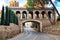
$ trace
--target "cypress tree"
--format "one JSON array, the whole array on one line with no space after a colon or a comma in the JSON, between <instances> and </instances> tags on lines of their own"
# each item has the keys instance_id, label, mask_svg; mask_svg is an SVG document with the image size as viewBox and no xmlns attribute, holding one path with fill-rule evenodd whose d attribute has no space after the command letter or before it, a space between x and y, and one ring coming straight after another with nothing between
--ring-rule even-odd
<instances>
[{"instance_id":1,"label":"cypress tree","mask_svg":"<svg viewBox=\"0 0 60 40\"><path fill-rule=\"evenodd\" d=\"M9 22L12 23L12 12L10 8L9 9Z\"/></svg>"},{"instance_id":2,"label":"cypress tree","mask_svg":"<svg viewBox=\"0 0 60 40\"><path fill-rule=\"evenodd\" d=\"M4 7L3 5L2 10L1 21L1 25L4 25Z\"/></svg>"},{"instance_id":3,"label":"cypress tree","mask_svg":"<svg viewBox=\"0 0 60 40\"><path fill-rule=\"evenodd\" d=\"M13 23L14 19L13 21L14 17L13 19L14 14L13 16L13 11L11 9L10 18L10 23Z\"/></svg>"},{"instance_id":4,"label":"cypress tree","mask_svg":"<svg viewBox=\"0 0 60 40\"><path fill-rule=\"evenodd\" d=\"M16 24L17 26L18 24L18 19L14 12L12 10L12 23Z\"/></svg>"},{"instance_id":5,"label":"cypress tree","mask_svg":"<svg viewBox=\"0 0 60 40\"><path fill-rule=\"evenodd\" d=\"M18 25L18 18L19 17L15 16L15 24Z\"/></svg>"},{"instance_id":6,"label":"cypress tree","mask_svg":"<svg viewBox=\"0 0 60 40\"><path fill-rule=\"evenodd\" d=\"M11 9L9 10L10 16L10 23L12 23L12 13Z\"/></svg>"},{"instance_id":7,"label":"cypress tree","mask_svg":"<svg viewBox=\"0 0 60 40\"><path fill-rule=\"evenodd\" d=\"M9 11L7 5L6 7L6 16L5 25L9 25Z\"/></svg>"},{"instance_id":8,"label":"cypress tree","mask_svg":"<svg viewBox=\"0 0 60 40\"><path fill-rule=\"evenodd\" d=\"M9 23L13 23L18 25L18 19L17 16L15 14L10 8L8 9L8 13L6 13L6 17L9 18L9 20L6 19L6 21L8 21ZM7 7L6 7L7 10ZM9 14L7 15L7 14ZM6 11L7 12L7 11ZM9 15L9 16L8 15ZM8 16L8 17L7 16Z\"/></svg>"}]
</instances>

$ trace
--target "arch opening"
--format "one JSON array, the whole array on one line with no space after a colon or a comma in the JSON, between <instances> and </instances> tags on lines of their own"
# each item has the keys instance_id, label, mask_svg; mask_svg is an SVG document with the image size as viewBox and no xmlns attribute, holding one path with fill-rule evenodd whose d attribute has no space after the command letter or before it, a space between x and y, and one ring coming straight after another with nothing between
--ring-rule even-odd
<instances>
[{"instance_id":1,"label":"arch opening","mask_svg":"<svg viewBox=\"0 0 60 40\"><path fill-rule=\"evenodd\" d=\"M46 15L45 11L43 11L41 12L43 20L45 17L46 19Z\"/></svg>"},{"instance_id":2,"label":"arch opening","mask_svg":"<svg viewBox=\"0 0 60 40\"><path fill-rule=\"evenodd\" d=\"M48 16L51 20L51 16L52 12L50 11L48 11Z\"/></svg>"},{"instance_id":3,"label":"arch opening","mask_svg":"<svg viewBox=\"0 0 60 40\"><path fill-rule=\"evenodd\" d=\"M33 12L31 11L29 11L29 15L30 13L29 18L33 19Z\"/></svg>"},{"instance_id":4,"label":"arch opening","mask_svg":"<svg viewBox=\"0 0 60 40\"><path fill-rule=\"evenodd\" d=\"M16 11L16 14L20 14L20 11Z\"/></svg>"},{"instance_id":5,"label":"arch opening","mask_svg":"<svg viewBox=\"0 0 60 40\"><path fill-rule=\"evenodd\" d=\"M22 12L22 17L23 19L27 19L27 12L25 11Z\"/></svg>"},{"instance_id":6,"label":"arch opening","mask_svg":"<svg viewBox=\"0 0 60 40\"><path fill-rule=\"evenodd\" d=\"M24 21L23 23L22 21L22 26L25 28L29 29L30 28L34 29L36 31L41 32L41 23L37 21Z\"/></svg>"},{"instance_id":7,"label":"arch opening","mask_svg":"<svg viewBox=\"0 0 60 40\"><path fill-rule=\"evenodd\" d=\"M36 18L39 18L39 11L36 11L35 14L36 14Z\"/></svg>"},{"instance_id":8,"label":"arch opening","mask_svg":"<svg viewBox=\"0 0 60 40\"><path fill-rule=\"evenodd\" d=\"M21 18L21 14L20 11L16 11L16 14L18 18Z\"/></svg>"}]
</instances>

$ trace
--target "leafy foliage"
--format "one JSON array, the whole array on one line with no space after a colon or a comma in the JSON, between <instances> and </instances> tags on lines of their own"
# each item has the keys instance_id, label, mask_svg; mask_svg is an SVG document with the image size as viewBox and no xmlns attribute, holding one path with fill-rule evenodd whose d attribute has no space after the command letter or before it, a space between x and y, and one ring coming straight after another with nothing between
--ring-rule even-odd
<instances>
[{"instance_id":1,"label":"leafy foliage","mask_svg":"<svg viewBox=\"0 0 60 40\"><path fill-rule=\"evenodd\" d=\"M27 0L27 4L30 6L28 7L27 8L28 11L32 11L34 9L34 5L35 1L33 0Z\"/></svg>"},{"instance_id":2,"label":"leafy foliage","mask_svg":"<svg viewBox=\"0 0 60 40\"><path fill-rule=\"evenodd\" d=\"M33 22L31 27L33 28L37 28L37 25L34 23Z\"/></svg>"},{"instance_id":3,"label":"leafy foliage","mask_svg":"<svg viewBox=\"0 0 60 40\"><path fill-rule=\"evenodd\" d=\"M11 9L9 9L10 15L10 23L13 23L18 25L18 18L15 14Z\"/></svg>"},{"instance_id":4,"label":"leafy foliage","mask_svg":"<svg viewBox=\"0 0 60 40\"><path fill-rule=\"evenodd\" d=\"M29 5L27 3L23 6L26 8L29 8Z\"/></svg>"},{"instance_id":5,"label":"leafy foliage","mask_svg":"<svg viewBox=\"0 0 60 40\"><path fill-rule=\"evenodd\" d=\"M6 12L4 12L4 7L3 5L2 10L1 21L1 25L4 25L9 26L10 23L13 23L18 25L18 18L15 14L10 8L6 7Z\"/></svg>"}]
</instances>

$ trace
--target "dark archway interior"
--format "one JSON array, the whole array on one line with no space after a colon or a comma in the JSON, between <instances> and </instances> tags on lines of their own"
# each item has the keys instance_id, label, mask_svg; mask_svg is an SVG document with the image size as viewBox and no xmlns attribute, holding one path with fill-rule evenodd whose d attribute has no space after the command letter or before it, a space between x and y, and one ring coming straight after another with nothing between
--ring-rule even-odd
<instances>
[{"instance_id":1,"label":"dark archway interior","mask_svg":"<svg viewBox=\"0 0 60 40\"><path fill-rule=\"evenodd\" d=\"M22 12L22 17L25 18L25 15L26 15L26 18L27 18L27 12L25 11ZM24 14L26 14L24 15Z\"/></svg>"},{"instance_id":2,"label":"dark archway interior","mask_svg":"<svg viewBox=\"0 0 60 40\"><path fill-rule=\"evenodd\" d=\"M25 25L25 23L30 22L32 22L32 24L31 28L35 28L39 30L36 30L40 32L40 23L36 21L26 21L24 22L23 23L23 27L27 27Z\"/></svg>"},{"instance_id":3,"label":"dark archway interior","mask_svg":"<svg viewBox=\"0 0 60 40\"><path fill-rule=\"evenodd\" d=\"M39 17L39 11L36 11L35 13L37 16L38 19Z\"/></svg>"},{"instance_id":4,"label":"dark archway interior","mask_svg":"<svg viewBox=\"0 0 60 40\"><path fill-rule=\"evenodd\" d=\"M42 13L42 18L44 18L45 11L42 11L41 15Z\"/></svg>"},{"instance_id":5,"label":"dark archway interior","mask_svg":"<svg viewBox=\"0 0 60 40\"><path fill-rule=\"evenodd\" d=\"M51 13L53 12L49 11L48 14L49 18L51 18Z\"/></svg>"},{"instance_id":6,"label":"dark archway interior","mask_svg":"<svg viewBox=\"0 0 60 40\"><path fill-rule=\"evenodd\" d=\"M16 14L20 14L20 11L16 11Z\"/></svg>"},{"instance_id":7,"label":"dark archway interior","mask_svg":"<svg viewBox=\"0 0 60 40\"><path fill-rule=\"evenodd\" d=\"M28 12L31 14L32 20L33 18L33 12L31 11Z\"/></svg>"},{"instance_id":8,"label":"dark archway interior","mask_svg":"<svg viewBox=\"0 0 60 40\"><path fill-rule=\"evenodd\" d=\"M25 11L21 12L27 14L27 12Z\"/></svg>"}]
</instances>

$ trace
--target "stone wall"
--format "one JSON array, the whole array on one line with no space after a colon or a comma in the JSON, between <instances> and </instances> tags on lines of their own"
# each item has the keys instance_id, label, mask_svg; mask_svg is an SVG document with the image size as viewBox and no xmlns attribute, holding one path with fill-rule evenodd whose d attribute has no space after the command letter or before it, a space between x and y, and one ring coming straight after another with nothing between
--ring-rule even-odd
<instances>
[{"instance_id":1,"label":"stone wall","mask_svg":"<svg viewBox=\"0 0 60 40\"><path fill-rule=\"evenodd\" d=\"M60 22L57 22L57 24L48 26L47 27L43 27L43 32L53 34L59 34L60 36Z\"/></svg>"},{"instance_id":2,"label":"stone wall","mask_svg":"<svg viewBox=\"0 0 60 40\"><path fill-rule=\"evenodd\" d=\"M12 23L11 22L10 26L0 26L0 39L10 38L15 36L15 35L19 34L19 27L16 25Z\"/></svg>"}]
</instances>

